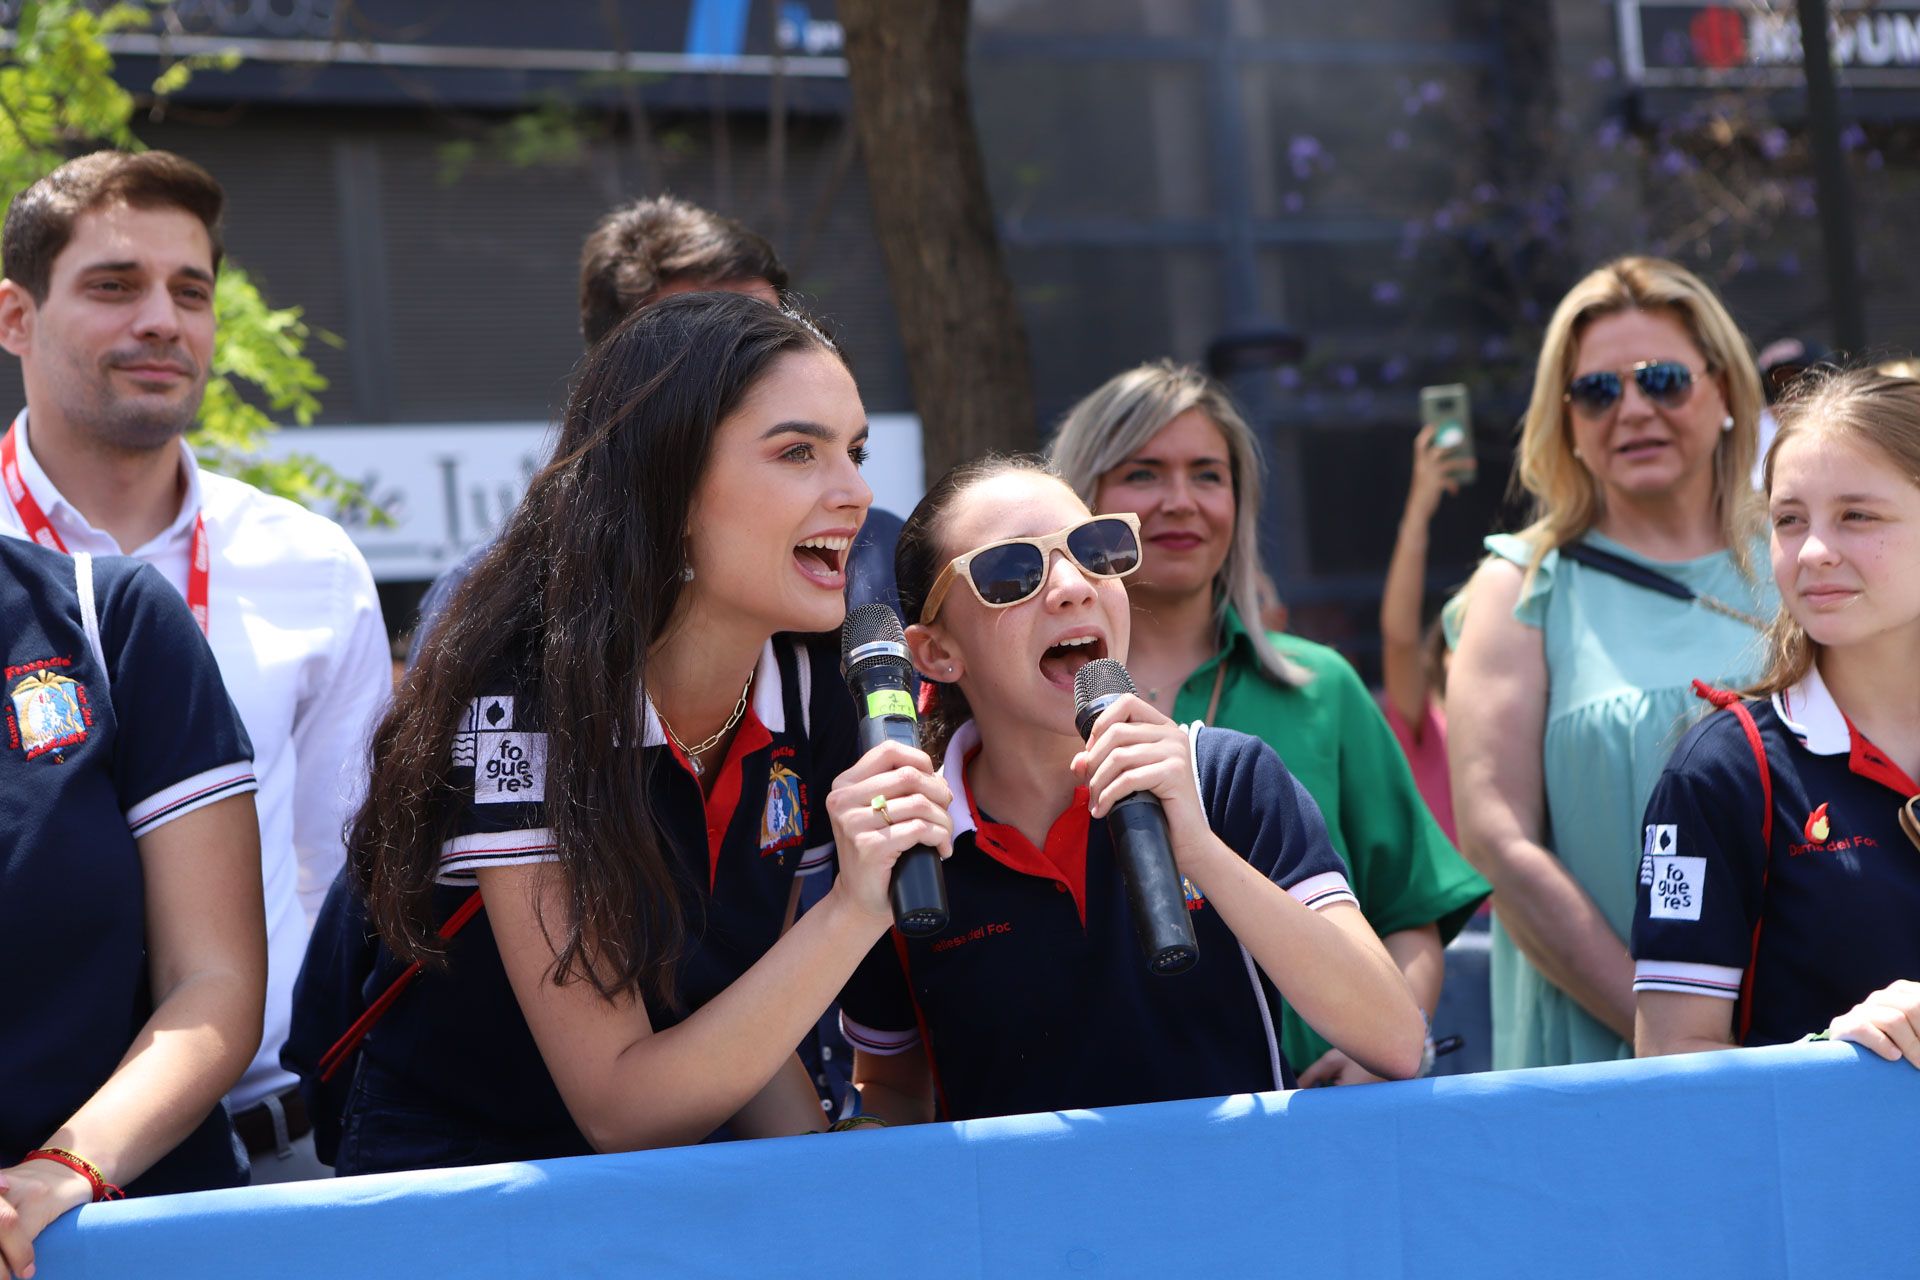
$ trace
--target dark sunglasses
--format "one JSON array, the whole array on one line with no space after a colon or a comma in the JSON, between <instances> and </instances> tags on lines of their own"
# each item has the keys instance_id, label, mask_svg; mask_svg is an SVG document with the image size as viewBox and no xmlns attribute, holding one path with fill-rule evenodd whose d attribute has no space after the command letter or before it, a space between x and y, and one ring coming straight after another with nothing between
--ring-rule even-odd
<instances>
[{"instance_id":1,"label":"dark sunglasses","mask_svg":"<svg viewBox=\"0 0 1920 1280\"><path fill-rule=\"evenodd\" d=\"M1648 400L1662 408L1678 408L1689 399L1695 384L1695 373L1684 363L1669 360L1651 361L1636 363L1628 370L1641 392ZM1603 416L1616 406L1624 394L1622 371L1602 370L1581 375L1569 382L1564 398L1567 403L1585 416L1595 418Z\"/></svg>"},{"instance_id":2,"label":"dark sunglasses","mask_svg":"<svg viewBox=\"0 0 1920 1280\"><path fill-rule=\"evenodd\" d=\"M1007 608L1035 596L1044 585L1052 553L1062 549L1080 570L1098 577L1119 578L1134 572L1141 563L1138 516L1132 512L1094 517L1049 535L1011 539L975 549L951 560L937 577L921 611L919 621L925 625L934 619L957 578L965 580L981 603L991 608Z\"/></svg>"}]
</instances>

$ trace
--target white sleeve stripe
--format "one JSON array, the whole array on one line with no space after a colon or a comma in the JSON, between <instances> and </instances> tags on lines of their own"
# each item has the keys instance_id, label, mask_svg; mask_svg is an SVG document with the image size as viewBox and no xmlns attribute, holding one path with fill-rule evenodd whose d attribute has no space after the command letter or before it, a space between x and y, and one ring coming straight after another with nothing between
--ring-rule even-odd
<instances>
[{"instance_id":1,"label":"white sleeve stripe","mask_svg":"<svg viewBox=\"0 0 1920 1280\"><path fill-rule=\"evenodd\" d=\"M1296 900L1312 909L1319 910L1338 902L1348 902L1358 906L1357 899L1344 875L1336 870L1310 876L1286 888Z\"/></svg>"},{"instance_id":2,"label":"white sleeve stripe","mask_svg":"<svg viewBox=\"0 0 1920 1280\"><path fill-rule=\"evenodd\" d=\"M1741 968L1686 962L1646 959L1635 962L1634 991L1666 991L1684 994L1704 995L1729 1000L1738 999L1744 972Z\"/></svg>"},{"instance_id":3,"label":"white sleeve stripe","mask_svg":"<svg viewBox=\"0 0 1920 1280\"><path fill-rule=\"evenodd\" d=\"M131 806L125 814L131 833L137 838L184 815L232 795L257 790L258 784L253 773L251 759L242 759L203 772L181 781Z\"/></svg>"},{"instance_id":4,"label":"white sleeve stripe","mask_svg":"<svg viewBox=\"0 0 1920 1280\"><path fill-rule=\"evenodd\" d=\"M803 851L799 864L802 871L816 869L832 861L835 850L834 842L830 841Z\"/></svg>"},{"instance_id":5,"label":"white sleeve stripe","mask_svg":"<svg viewBox=\"0 0 1920 1280\"><path fill-rule=\"evenodd\" d=\"M542 828L468 834L447 840L441 847L441 857L444 861L470 854L503 853L521 853L536 849L550 849L554 847L551 829Z\"/></svg>"},{"instance_id":6,"label":"white sleeve stripe","mask_svg":"<svg viewBox=\"0 0 1920 1280\"><path fill-rule=\"evenodd\" d=\"M920 1042L920 1035L917 1029L891 1032L872 1029L852 1019L843 1009L840 1015L840 1026L844 1038L858 1049L881 1056L892 1056L906 1051Z\"/></svg>"},{"instance_id":7,"label":"white sleeve stripe","mask_svg":"<svg viewBox=\"0 0 1920 1280\"><path fill-rule=\"evenodd\" d=\"M475 869L482 866L505 866L528 865L557 861L558 856L549 828L491 833L480 833L454 838L443 843L436 883L452 885L467 885L476 882Z\"/></svg>"},{"instance_id":8,"label":"white sleeve stripe","mask_svg":"<svg viewBox=\"0 0 1920 1280\"><path fill-rule=\"evenodd\" d=\"M476 872L479 867L496 867L534 865L559 861L557 852L549 848L519 854L473 855L451 860L443 859L435 876L436 883L446 885L472 885L478 882Z\"/></svg>"}]
</instances>

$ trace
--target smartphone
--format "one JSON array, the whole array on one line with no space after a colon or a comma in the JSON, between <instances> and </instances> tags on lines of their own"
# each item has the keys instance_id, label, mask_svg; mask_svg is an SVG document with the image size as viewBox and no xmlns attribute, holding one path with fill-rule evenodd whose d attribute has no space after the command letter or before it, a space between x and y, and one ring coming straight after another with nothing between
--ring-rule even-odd
<instances>
[{"instance_id":1,"label":"smartphone","mask_svg":"<svg viewBox=\"0 0 1920 1280\"><path fill-rule=\"evenodd\" d=\"M1475 459L1468 388L1460 383L1422 387L1419 394L1420 423L1435 425L1434 445L1450 456L1462 459L1468 464L1462 483L1470 483L1476 476Z\"/></svg>"}]
</instances>

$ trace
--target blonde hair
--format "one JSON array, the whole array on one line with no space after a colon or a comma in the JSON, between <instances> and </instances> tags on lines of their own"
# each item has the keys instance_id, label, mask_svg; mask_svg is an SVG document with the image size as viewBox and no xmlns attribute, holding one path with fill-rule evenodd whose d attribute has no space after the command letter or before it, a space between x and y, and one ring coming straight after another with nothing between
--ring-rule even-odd
<instances>
[{"instance_id":1,"label":"blonde hair","mask_svg":"<svg viewBox=\"0 0 1920 1280\"><path fill-rule=\"evenodd\" d=\"M1145 446L1161 430L1183 413L1198 409L1218 428L1228 444L1236 509L1234 527L1226 558L1216 578L1214 592L1215 625L1222 626L1229 605L1240 615L1262 670L1279 683L1297 687L1309 682L1312 674L1274 649L1260 622L1259 581L1262 574L1258 541L1258 521L1262 498L1263 465L1256 437L1223 388L1194 367L1160 359L1117 374L1069 410L1046 454L1067 484L1094 510L1099 479Z\"/></svg>"},{"instance_id":2,"label":"blonde hair","mask_svg":"<svg viewBox=\"0 0 1920 1280\"><path fill-rule=\"evenodd\" d=\"M1736 566L1750 577L1753 573L1749 542L1760 527L1749 481L1765 394L1747 341L1711 288L1681 265L1654 257L1626 256L1607 263L1578 282L1561 301L1547 326L1521 435L1514 484L1533 497L1532 523L1519 535L1530 544L1529 580L1547 554L1583 535L1597 523L1605 502L1598 482L1574 454L1565 396L1582 336L1595 319L1629 311L1664 311L1677 318L1705 357L1709 375L1719 376L1733 427L1719 440L1714 457L1713 500L1723 535Z\"/></svg>"},{"instance_id":3,"label":"blonde hair","mask_svg":"<svg viewBox=\"0 0 1920 1280\"><path fill-rule=\"evenodd\" d=\"M1780 427L1764 461L1764 490L1771 496L1776 460L1788 441L1811 434L1854 441L1876 452L1896 474L1920 489L1920 381L1871 369L1807 373L1793 383L1788 396L1775 408ZM1805 679L1819 656L1820 647L1782 604L1766 635L1768 661L1762 677L1746 692L1752 696L1767 696L1793 687Z\"/></svg>"}]
</instances>

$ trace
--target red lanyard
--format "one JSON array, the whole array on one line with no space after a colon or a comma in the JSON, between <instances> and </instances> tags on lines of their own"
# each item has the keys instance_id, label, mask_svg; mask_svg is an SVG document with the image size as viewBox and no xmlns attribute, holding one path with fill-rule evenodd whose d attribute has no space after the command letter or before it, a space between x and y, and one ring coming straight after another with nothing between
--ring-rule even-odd
<instances>
[{"instance_id":1,"label":"red lanyard","mask_svg":"<svg viewBox=\"0 0 1920 1280\"><path fill-rule=\"evenodd\" d=\"M68 554L68 549L27 488L20 473L15 426L10 426L0 441L0 479L28 537L33 541L52 550ZM191 547L188 577L187 604L204 635L210 628L210 569L208 544L203 513L197 513Z\"/></svg>"}]
</instances>

